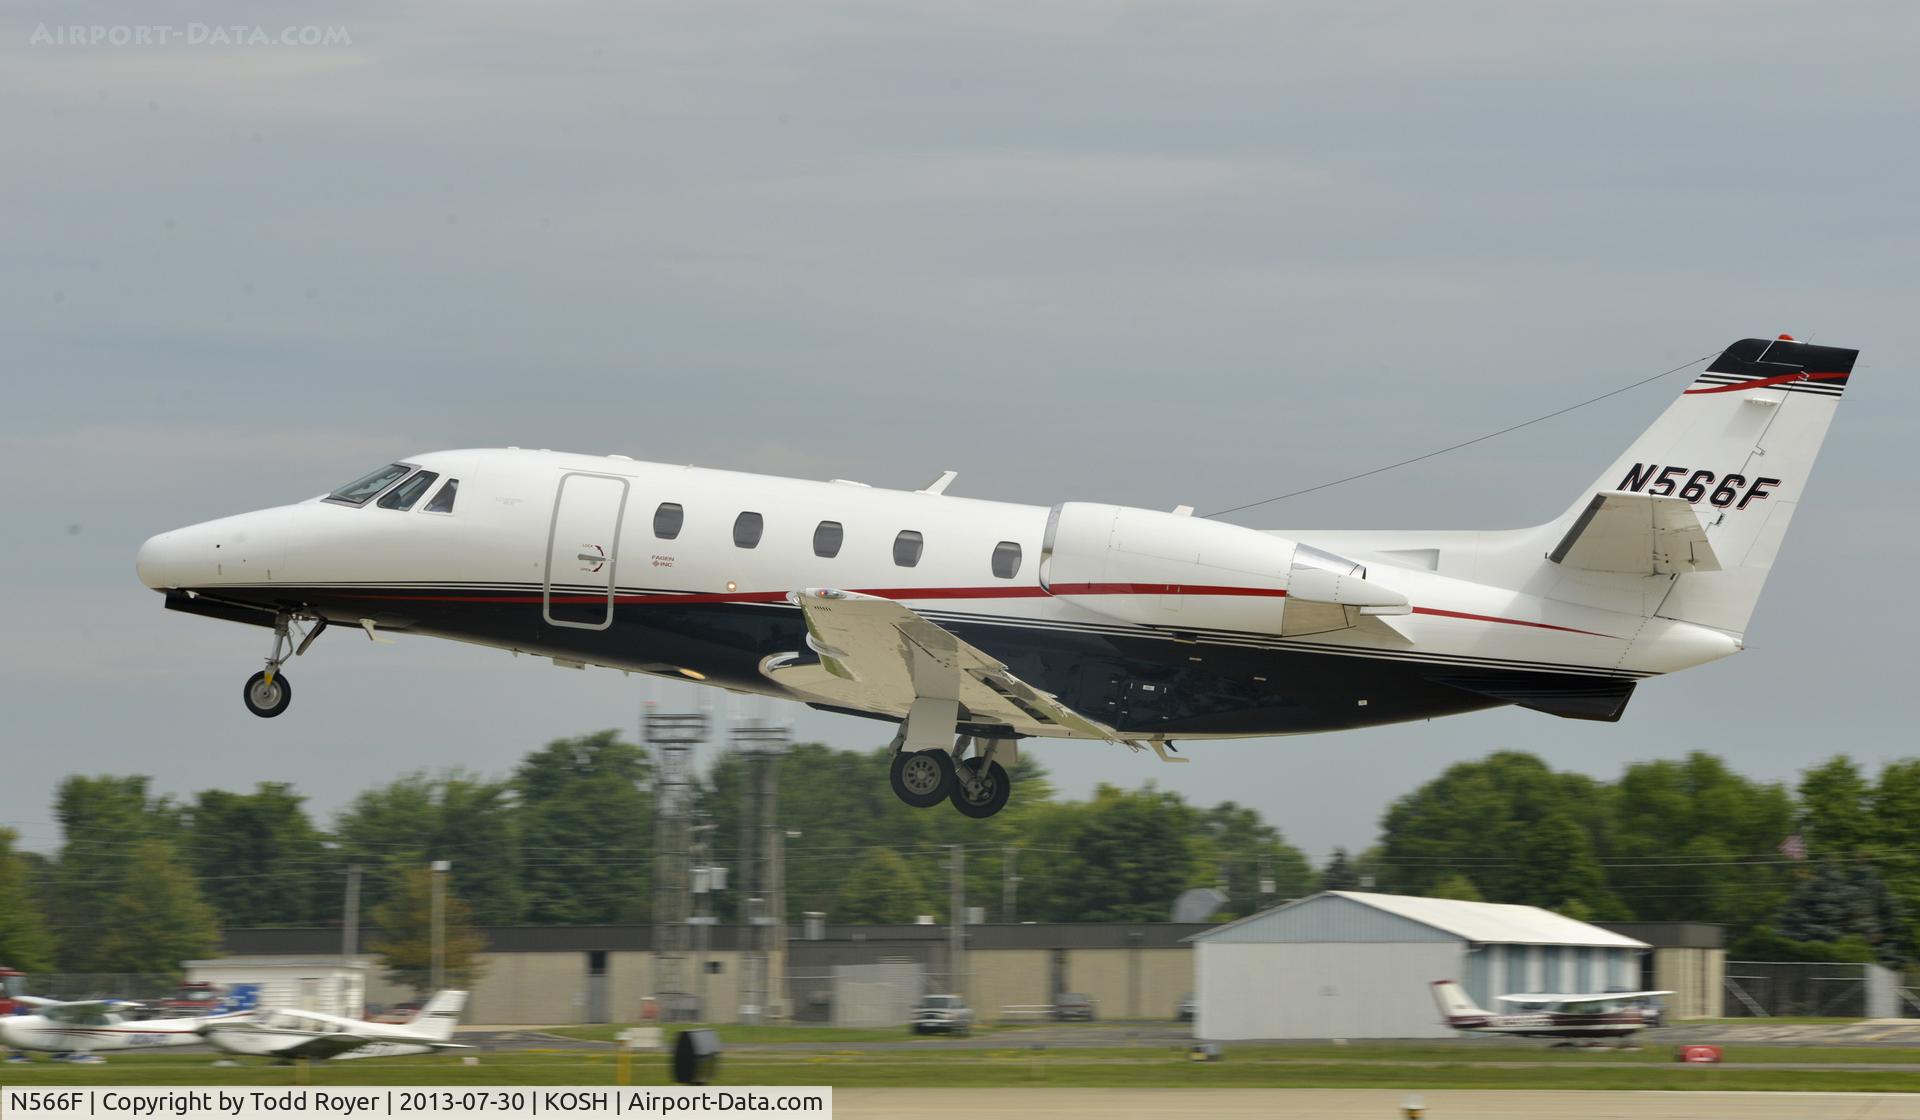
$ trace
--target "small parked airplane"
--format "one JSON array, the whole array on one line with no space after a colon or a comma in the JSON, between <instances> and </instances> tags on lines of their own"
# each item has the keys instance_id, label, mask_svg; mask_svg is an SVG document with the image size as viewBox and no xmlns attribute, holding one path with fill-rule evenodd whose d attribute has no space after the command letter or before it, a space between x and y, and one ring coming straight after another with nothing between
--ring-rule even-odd
<instances>
[{"instance_id":1,"label":"small parked airplane","mask_svg":"<svg viewBox=\"0 0 1920 1120\"><path fill-rule=\"evenodd\" d=\"M1432 994L1446 1025L1462 1031L1569 1040L1626 1037L1657 1024L1657 1015L1645 1003L1652 998L1675 994L1670 991L1650 991L1571 994L1509 994L1497 998L1530 1009L1519 1013L1492 1013L1477 1007L1454 980L1433 982Z\"/></svg>"},{"instance_id":2,"label":"small parked airplane","mask_svg":"<svg viewBox=\"0 0 1920 1120\"><path fill-rule=\"evenodd\" d=\"M142 1004L121 1000L60 1001L22 995L13 997L16 1002L35 1011L0 1017L0 1044L15 1051L15 1060L24 1060L24 1051L51 1052L57 1060L98 1062L97 1052L197 1045L203 1041L196 1031L202 1025L245 1014L255 1005L257 985L238 985L209 1015L193 1017L135 1018L146 1009Z\"/></svg>"},{"instance_id":3,"label":"small parked airplane","mask_svg":"<svg viewBox=\"0 0 1920 1120\"><path fill-rule=\"evenodd\" d=\"M270 1057L289 1061L297 1058L338 1059L405 1056L469 1047L451 1042L452 1032L469 996L465 991L446 990L429 999L412 1022L403 1025L379 1023L298 1010L268 1010L251 1015L202 1021L196 1025L199 1039L234 1055Z\"/></svg>"},{"instance_id":4,"label":"small parked airplane","mask_svg":"<svg viewBox=\"0 0 1920 1120\"><path fill-rule=\"evenodd\" d=\"M1081 502L1031 506L946 496L953 472L912 493L559 452L502 449L435 452L392 463L318 498L157 534L139 549L137 573L174 610L271 628L270 655L242 690L247 709L266 718L284 712L292 694L282 666L332 625L430 635L548 657L563 667L603 666L694 681L897 722L889 769L895 794L920 808L948 799L967 816L988 817L1007 803L1018 739L1037 736L1105 740L1171 757L1175 741L1313 732L1423 719L1511 704L1567 718L1617 721L1638 681L1739 653L1745 630L1859 352L1780 338L1735 341L1555 520L1522 530L1268 532L1174 512Z\"/></svg>"}]
</instances>

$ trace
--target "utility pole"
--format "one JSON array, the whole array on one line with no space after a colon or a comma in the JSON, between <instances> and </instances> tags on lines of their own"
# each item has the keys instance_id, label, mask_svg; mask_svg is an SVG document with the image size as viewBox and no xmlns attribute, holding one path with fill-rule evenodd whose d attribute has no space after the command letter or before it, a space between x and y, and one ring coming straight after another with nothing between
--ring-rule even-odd
<instances>
[{"instance_id":1,"label":"utility pole","mask_svg":"<svg viewBox=\"0 0 1920 1120\"><path fill-rule=\"evenodd\" d=\"M360 864L350 864L347 869L347 882L342 931L342 964L349 968L355 968L358 952L358 934L361 878L362 869ZM345 1010L349 1017L359 1018L364 1010L364 984L355 986L355 995Z\"/></svg>"},{"instance_id":2,"label":"utility pole","mask_svg":"<svg viewBox=\"0 0 1920 1120\"><path fill-rule=\"evenodd\" d=\"M1017 861L1020 849L1010 847L1005 849L1003 861L1003 914L1002 921L1010 924L1017 922L1017 889L1020 878L1017 872Z\"/></svg>"},{"instance_id":3,"label":"utility pole","mask_svg":"<svg viewBox=\"0 0 1920 1120\"><path fill-rule=\"evenodd\" d=\"M347 868L347 881L342 931L342 956L347 963L351 963L357 956L360 894L362 867L358 864L350 864Z\"/></svg>"},{"instance_id":4,"label":"utility pole","mask_svg":"<svg viewBox=\"0 0 1920 1120\"><path fill-rule=\"evenodd\" d=\"M951 991L965 998L966 994L966 974L964 965L965 913L964 869L964 847L953 843L950 848L950 879L949 950L948 961Z\"/></svg>"},{"instance_id":5,"label":"utility pole","mask_svg":"<svg viewBox=\"0 0 1920 1120\"><path fill-rule=\"evenodd\" d=\"M772 973L784 939L778 935L785 925L781 835L778 824L778 767L792 740L789 726L744 719L733 726L730 737L741 766L742 796L740 860L743 942L741 988L741 1020L748 1023L760 1022L771 1013L781 985Z\"/></svg>"},{"instance_id":6,"label":"utility pole","mask_svg":"<svg viewBox=\"0 0 1920 1120\"><path fill-rule=\"evenodd\" d=\"M445 957L444 934L445 912L445 878L450 869L450 861L441 860L431 863L432 881L431 951L431 992L436 993L445 988Z\"/></svg>"},{"instance_id":7,"label":"utility pole","mask_svg":"<svg viewBox=\"0 0 1920 1120\"><path fill-rule=\"evenodd\" d=\"M654 835L652 991L661 1022L696 1021L705 1014L704 1002L694 995L685 972L693 930L690 900L696 888L688 861L692 858L690 754L695 746L708 738L708 717L704 712L659 713L650 701L643 716L642 735L654 765L653 786ZM704 992L704 978L698 984Z\"/></svg>"}]
</instances>

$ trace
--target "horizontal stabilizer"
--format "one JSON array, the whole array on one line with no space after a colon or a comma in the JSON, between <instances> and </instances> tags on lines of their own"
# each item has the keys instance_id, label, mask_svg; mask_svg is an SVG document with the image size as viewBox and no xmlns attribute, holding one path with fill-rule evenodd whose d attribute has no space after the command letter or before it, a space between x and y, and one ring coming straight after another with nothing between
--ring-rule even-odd
<instances>
[{"instance_id":1,"label":"horizontal stabilizer","mask_svg":"<svg viewBox=\"0 0 1920 1120\"><path fill-rule=\"evenodd\" d=\"M1619 720L1634 689L1635 681L1566 674L1518 673L1510 676L1468 677L1445 676L1432 678L1436 682L1532 710L1566 718L1614 722Z\"/></svg>"},{"instance_id":2,"label":"horizontal stabilizer","mask_svg":"<svg viewBox=\"0 0 1920 1120\"><path fill-rule=\"evenodd\" d=\"M1596 494L1547 558L1556 564L1587 570L1645 575L1721 571L1721 565L1691 504L1684 499L1623 491L1604 491Z\"/></svg>"}]
</instances>

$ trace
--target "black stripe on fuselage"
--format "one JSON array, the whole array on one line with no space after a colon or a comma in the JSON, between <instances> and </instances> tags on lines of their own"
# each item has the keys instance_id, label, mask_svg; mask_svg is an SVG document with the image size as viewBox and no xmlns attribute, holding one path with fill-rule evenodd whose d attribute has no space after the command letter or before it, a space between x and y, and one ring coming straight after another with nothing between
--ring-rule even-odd
<instances>
[{"instance_id":1,"label":"black stripe on fuselage","mask_svg":"<svg viewBox=\"0 0 1920 1120\"><path fill-rule=\"evenodd\" d=\"M1080 712L1136 737L1247 736L1323 731L1407 721L1501 706L1506 702L1462 686L1481 680L1497 685L1521 674L1544 683L1563 678L1573 687L1590 687L1597 672L1428 656L1426 660L1380 651L1212 640L1175 640L1171 634L1120 628L1094 630L1002 616L975 616L942 611L936 621L1008 666L1010 672ZM287 609L303 607L346 626L368 617L382 628L464 640L530 653L643 672L696 671L709 682L751 691L779 693L759 672L759 661L772 652L806 649L804 619L792 604L657 600L616 605L605 630L555 626L546 620L538 586L403 584L287 585L208 588L204 594ZM601 618L606 608L595 602L591 618ZM485 610L491 598L512 600ZM1624 682L1634 675L1607 674Z\"/></svg>"}]
</instances>

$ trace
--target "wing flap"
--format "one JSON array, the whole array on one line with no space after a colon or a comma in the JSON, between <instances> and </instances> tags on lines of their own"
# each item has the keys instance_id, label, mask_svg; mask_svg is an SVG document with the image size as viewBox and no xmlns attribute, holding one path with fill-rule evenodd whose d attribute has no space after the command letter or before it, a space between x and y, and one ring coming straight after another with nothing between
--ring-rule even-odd
<instances>
[{"instance_id":1,"label":"wing flap","mask_svg":"<svg viewBox=\"0 0 1920 1120\"><path fill-rule=\"evenodd\" d=\"M1564 566L1596 571L1646 575L1718 571L1722 569L1693 506L1682 498L1623 491L1604 491L1596 494L1547 559Z\"/></svg>"},{"instance_id":2,"label":"wing flap","mask_svg":"<svg viewBox=\"0 0 1920 1120\"><path fill-rule=\"evenodd\" d=\"M775 655L761 662L763 676L819 702L905 718L917 701L953 701L960 705L962 723L1004 725L1020 733L1092 738L1131 743L1112 728L1065 705L1052 695L1021 680L998 660L896 600L828 589L810 589L789 596L805 615L809 645L817 660L796 654Z\"/></svg>"}]
</instances>

